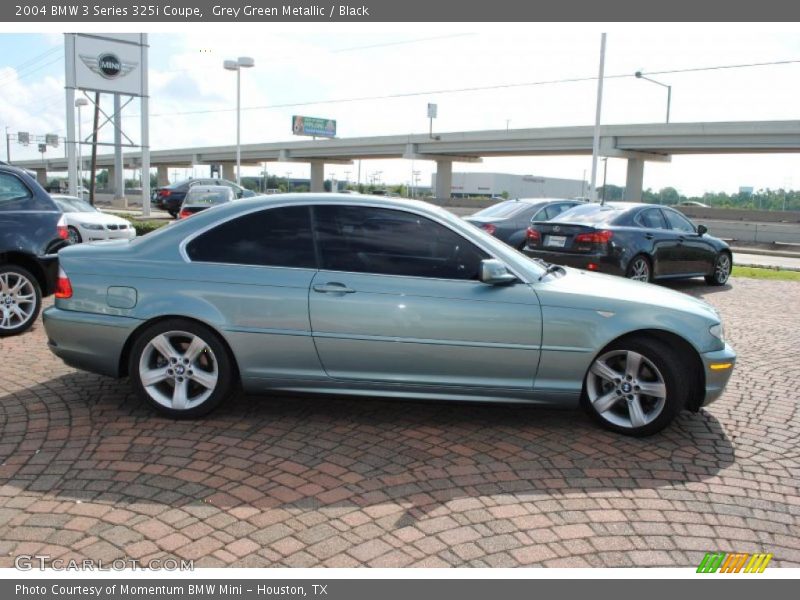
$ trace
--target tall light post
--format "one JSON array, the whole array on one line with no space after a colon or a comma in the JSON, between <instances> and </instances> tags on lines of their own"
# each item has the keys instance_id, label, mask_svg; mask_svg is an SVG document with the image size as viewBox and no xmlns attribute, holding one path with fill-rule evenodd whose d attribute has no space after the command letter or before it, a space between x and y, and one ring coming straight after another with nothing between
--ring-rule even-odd
<instances>
[{"instance_id":1,"label":"tall light post","mask_svg":"<svg viewBox=\"0 0 800 600\"><path fill-rule=\"evenodd\" d=\"M254 67L254 58L242 56L235 60L225 60L223 64L225 70L236 71L237 84L236 105L236 181L237 185L241 185L241 176L240 172L241 164L240 135L240 102L241 92L240 87L241 76L240 78L241 69Z\"/></svg>"},{"instance_id":2,"label":"tall light post","mask_svg":"<svg viewBox=\"0 0 800 600\"><path fill-rule=\"evenodd\" d=\"M81 114L81 107L89 105L87 98L77 98L75 101L75 105L78 110L78 145L77 149L78 159L78 188L77 193L79 197L83 197L80 189L83 185L83 179L82 144L83 142L81 130L81 125L82 121Z\"/></svg>"},{"instance_id":3,"label":"tall light post","mask_svg":"<svg viewBox=\"0 0 800 600\"><path fill-rule=\"evenodd\" d=\"M655 80L644 75L641 71L634 72L637 79L642 79L663 87L667 88L667 96L666 119L666 123L670 122L671 93L671 85L665 84L661 82Z\"/></svg>"},{"instance_id":4,"label":"tall light post","mask_svg":"<svg viewBox=\"0 0 800 600\"><path fill-rule=\"evenodd\" d=\"M602 160L604 164L603 183L603 189L602 194L601 205L603 205L605 201L606 197L606 193L607 171L607 167L608 157L604 157Z\"/></svg>"}]
</instances>

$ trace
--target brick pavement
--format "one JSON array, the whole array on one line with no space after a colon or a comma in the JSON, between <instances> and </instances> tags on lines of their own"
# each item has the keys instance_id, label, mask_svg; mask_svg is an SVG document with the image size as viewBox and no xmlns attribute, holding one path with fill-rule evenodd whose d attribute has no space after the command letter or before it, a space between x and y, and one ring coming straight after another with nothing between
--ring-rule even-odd
<instances>
[{"instance_id":1,"label":"brick pavement","mask_svg":"<svg viewBox=\"0 0 800 600\"><path fill-rule=\"evenodd\" d=\"M174 422L157 416L132 396L127 383L72 370L48 353L41 324L26 335L0 341L0 566L11 566L14 555L39 553L62 558L188 558L198 566L695 566L706 551L774 552L773 566L800 566L800 418L798 414L800 283L733 279L731 289L716 290L695 282L675 284L676 289L704 297L720 309L740 361L725 396L699 415L684 414L663 434L639 441L599 430L581 413L530 408L324 398L239 398L202 420Z\"/></svg>"}]
</instances>

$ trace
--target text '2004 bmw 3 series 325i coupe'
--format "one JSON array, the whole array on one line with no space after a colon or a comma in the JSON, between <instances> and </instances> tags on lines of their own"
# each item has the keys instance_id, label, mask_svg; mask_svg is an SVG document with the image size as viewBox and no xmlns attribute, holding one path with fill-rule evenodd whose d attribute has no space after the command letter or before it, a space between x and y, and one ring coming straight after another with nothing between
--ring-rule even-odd
<instances>
[{"instance_id":1,"label":"text '2004 bmw 3 series 325i coupe'","mask_svg":"<svg viewBox=\"0 0 800 600\"><path fill-rule=\"evenodd\" d=\"M249 393L274 390L422 399L496 401L585 408L602 426L631 435L649 435L662 429L683 409L695 410L721 396L736 357L724 340L719 315L705 302L658 286L534 261L446 211L421 202L364 196L299 194L261 197L219 206L128 243L69 247L60 253L61 269L56 302L43 316L51 350L71 366L115 377L129 375L138 394L160 412L175 417L198 417L220 404L240 386Z\"/></svg>"}]
</instances>

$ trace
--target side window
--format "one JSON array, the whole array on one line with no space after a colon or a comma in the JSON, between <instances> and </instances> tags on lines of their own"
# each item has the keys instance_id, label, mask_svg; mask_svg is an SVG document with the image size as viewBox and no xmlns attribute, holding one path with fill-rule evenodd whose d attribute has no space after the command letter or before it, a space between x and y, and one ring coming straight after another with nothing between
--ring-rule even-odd
<instances>
[{"instance_id":1,"label":"side window","mask_svg":"<svg viewBox=\"0 0 800 600\"><path fill-rule=\"evenodd\" d=\"M314 210L316 232L322 259L322 268L338 271L450 279L478 279L480 262L489 256L460 235L441 225L424 217L402 211L388 209L354 206L316 206Z\"/></svg>"},{"instance_id":2,"label":"side window","mask_svg":"<svg viewBox=\"0 0 800 600\"><path fill-rule=\"evenodd\" d=\"M657 229L666 229L667 227L665 220L660 209L654 208L643 210L637 217L637 222L642 226L646 228Z\"/></svg>"},{"instance_id":3,"label":"side window","mask_svg":"<svg viewBox=\"0 0 800 600\"><path fill-rule=\"evenodd\" d=\"M572 206L572 205L561 203L559 204L549 205L544 209L547 220L551 220Z\"/></svg>"},{"instance_id":4,"label":"side window","mask_svg":"<svg viewBox=\"0 0 800 600\"><path fill-rule=\"evenodd\" d=\"M232 219L198 236L187 245L187 255L193 262L212 262L233 264L306 268L316 268L315 252L311 228L310 209L306 206L292 206L264 210Z\"/></svg>"},{"instance_id":5,"label":"side window","mask_svg":"<svg viewBox=\"0 0 800 600\"><path fill-rule=\"evenodd\" d=\"M694 233L696 230L690 221L678 213L672 210L665 210L664 212L669 223L672 229L690 233Z\"/></svg>"},{"instance_id":6,"label":"side window","mask_svg":"<svg viewBox=\"0 0 800 600\"><path fill-rule=\"evenodd\" d=\"M32 198L32 194L25 184L15 176L8 173L0 173L0 211L7 210L22 210L43 207L32 207L28 201ZM53 209L52 206L47 208Z\"/></svg>"}]
</instances>

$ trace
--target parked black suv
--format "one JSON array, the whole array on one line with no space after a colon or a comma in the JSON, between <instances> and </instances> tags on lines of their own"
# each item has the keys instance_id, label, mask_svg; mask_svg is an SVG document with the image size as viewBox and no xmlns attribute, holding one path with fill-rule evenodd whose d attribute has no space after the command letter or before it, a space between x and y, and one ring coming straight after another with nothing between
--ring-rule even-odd
<instances>
[{"instance_id":1,"label":"parked black suv","mask_svg":"<svg viewBox=\"0 0 800 600\"><path fill-rule=\"evenodd\" d=\"M218 186L225 186L232 189L236 198L243 198L255 196L255 193L232 182L224 179L214 178L190 178L183 181L157 188L152 193L151 203L159 208L168 212L173 218L177 218L183 201L190 187L195 185Z\"/></svg>"},{"instance_id":2,"label":"parked black suv","mask_svg":"<svg viewBox=\"0 0 800 600\"><path fill-rule=\"evenodd\" d=\"M6 165L0 165L0 337L8 336L23 332L30 328L35 321L40 310L42 297L55 293L58 280L58 268L57 251L68 244L67 225L62 213L47 193L31 175L24 170Z\"/></svg>"}]
</instances>

